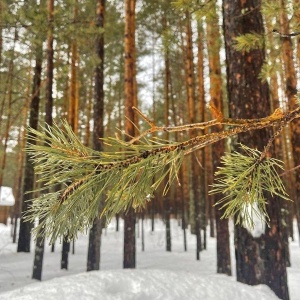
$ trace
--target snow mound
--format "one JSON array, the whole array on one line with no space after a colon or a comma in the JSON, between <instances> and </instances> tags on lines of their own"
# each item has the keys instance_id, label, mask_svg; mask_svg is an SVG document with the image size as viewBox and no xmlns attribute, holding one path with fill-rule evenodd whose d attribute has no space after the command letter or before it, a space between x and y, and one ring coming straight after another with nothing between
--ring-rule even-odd
<instances>
[{"instance_id":1,"label":"snow mound","mask_svg":"<svg viewBox=\"0 0 300 300\"><path fill-rule=\"evenodd\" d=\"M6 293L0 294L0 299L11 300L34 300L38 299L49 300L55 299L64 300L93 300L91 299L112 300L186 300L200 299L207 300L238 300L242 299L253 300L273 300L278 299L268 287L264 285L253 287L236 282L233 278L222 275L213 275L204 277L199 274L191 273L183 271L177 272L162 270L119 270L107 271L96 271L58 278L39 283L35 283Z\"/></svg>"},{"instance_id":2,"label":"snow mound","mask_svg":"<svg viewBox=\"0 0 300 300\"><path fill-rule=\"evenodd\" d=\"M0 206L13 206L15 203L15 199L13 194L12 189L11 187L1 186L0 187Z\"/></svg>"}]
</instances>

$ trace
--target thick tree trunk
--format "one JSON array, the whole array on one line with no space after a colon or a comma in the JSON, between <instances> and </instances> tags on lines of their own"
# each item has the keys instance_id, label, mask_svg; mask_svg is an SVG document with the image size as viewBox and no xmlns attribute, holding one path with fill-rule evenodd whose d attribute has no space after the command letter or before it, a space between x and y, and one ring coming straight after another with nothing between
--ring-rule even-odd
<instances>
[{"instance_id":1,"label":"thick tree trunk","mask_svg":"<svg viewBox=\"0 0 300 300\"><path fill-rule=\"evenodd\" d=\"M94 121L93 142L93 148L98 151L102 151L103 147L101 139L104 137L104 126L103 122L104 114L104 46L104 35L102 32L98 37L96 41L96 54L99 60L99 62L95 69L95 87L94 94L95 92L94 105L94 112L93 117ZM92 228L90 230L88 252L87 269L88 271L100 269L100 251L101 245L102 225L102 221L99 217L94 220ZM103 29L104 27L105 5L105 0L97 0L96 19L96 26ZM101 204L98 210L101 211Z\"/></svg>"},{"instance_id":2,"label":"thick tree trunk","mask_svg":"<svg viewBox=\"0 0 300 300\"><path fill-rule=\"evenodd\" d=\"M135 8L136 0L125 0L125 100L124 104L125 108L125 127L126 139L128 140L135 135L135 129L133 122L135 121L134 112L132 108L137 103L136 86L135 54ZM130 207L124 216L124 247L123 268L135 268L136 264L136 250L135 227L136 218L134 209Z\"/></svg>"},{"instance_id":3,"label":"thick tree trunk","mask_svg":"<svg viewBox=\"0 0 300 300\"><path fill-rule=\"evenodd\" d=\"M225 42L227 65L227 87L230 105L230 115L234 118L260 118L270 114L270 106L269 91L267 83L262 83L258 76L264 61L264 49L258 49L247 52L239 52L235 50L233 46L235 37L241 34L252 32L263 34L264 30L262 16L260 12L257 8L261 6L261 0L232 1L230 0L223 0L223 7ZM270 217L270 223L271 227L266 226L265 236L261 235L259 238L255 238L245 229L237 225L235 229L235 245L237 265L237 280L245 283L252 284L266 283L281 299L289 299L287 283L286 264L284 253L284 244L282 240L282 232L280 208L280 199L277 197L271 198L270 195L266 195L268 212ZM238 141L252 147L262 150L267 143L272 133L271 129L267 129L241 135L238 137ZM274 155L274 148L270 150Z\"/></svg>"}]
</instances>

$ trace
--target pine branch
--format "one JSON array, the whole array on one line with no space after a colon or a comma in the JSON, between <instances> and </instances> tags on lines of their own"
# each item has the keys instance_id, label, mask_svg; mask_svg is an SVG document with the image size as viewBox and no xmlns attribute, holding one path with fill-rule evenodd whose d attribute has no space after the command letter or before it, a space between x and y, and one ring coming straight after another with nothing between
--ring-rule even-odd
<instances>
[{"instance_id":1,"label":"pine branch","mask_svg":"<svg viewBox=\"0 0 300 300\"><path fill-rule=\"evenodd\" d=\"M276 33L280 35L280 37L284 37L284 38L288 37L292 37L300 35L300 32L284 33L279 32L277 29L273 29L273 31L271 32Z\"/></svg>"},{"instance_id":2,"label":"pine branch","mask_svg":"<svg viewBox=\"0 0 300 300\"><path fill-rule=\"evenodd\" d=\"M264 43L264 36L258 33L254 32L250 33L249 33L241 35L235 38L235 43L234 48L238 51L243 51L250 52L251 50L260 49L263 47Z\"/></svg>"},{"instance_id":3,"label":"pine branch","mask_svg":"<svg viewBox=\"0 0 300 300\"><path fill-rule=\"evenodd\" d=\"M86 230L97 216L100 202L104 201L103 210L100 214L108 220L115 214L126 210L130 207L137 209L144 207L152 196L154 191L168 178L168 182L164 192L170 187L173 181L177 179L177 174L185 155L222 139L244 132L272 126L278 129L262 153L258 156L258 152L247 150L250 158L243 158L236 154L237 163L229 157L224 160L239 166L236 171L229 170L238 179L235 184L225 177L221 177L220 185L215 187L214 192L227 190L234 199L234 205L225 203L229 210L225 217L235 214L240 215L243 209L245 194L249 197L248 203L252 203L254 196L262 200L258 202L261 213L265 214L264 203L262 196L262 190L268 190L272 193L284 194L281 181L276 177L275 162L280 166L277 160L269 160L266 155L273 140L289 122L300 116L300 107L292 111L283 113L279 110L275 111L272 115L261 119L243 119L239 120L225 119L220 113L214 112L218 119L208 122L176 127L158 127L139 112L151 128L132 142L127 143L117 138L110 138L102 139L108 151L100 152L85 147L74 133L65 120L61 129L58 125L47 126L40 131L30 129L29 133L36 138L36 145L30 145L27 150L31 155L35 165L35 169L42 183L41 196L33 200L33 204L26 217L28 221L34 222L37 217L42 221L34 232L40 231L53 242L59 237L68 235L70 239L77 236L78 231ZM229 128L221 131L199 136L180 143L147 138L146 134L157 131L184 131L218 124L226 124ZM62 187L59 192L43 193L49 190L54 190L58 184ZM261 178L265 178L266 183L262 184L261 189L257 188ZM269 178L274 179L274 185L266 180ZM227 171L220 170L220 174L225 176ZM228 200L230 196L226 196L223 201Z\"/></svg>"}]
</instances>

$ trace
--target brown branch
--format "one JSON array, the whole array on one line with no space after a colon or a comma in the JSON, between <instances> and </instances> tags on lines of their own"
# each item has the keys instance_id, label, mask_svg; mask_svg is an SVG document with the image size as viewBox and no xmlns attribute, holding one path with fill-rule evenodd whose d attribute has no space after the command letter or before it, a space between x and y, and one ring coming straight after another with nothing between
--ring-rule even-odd
<instances>
[{"instance_id":1,"label":"brown branch","mask_svg":"<svg viewBox=\"0 0 300 300\"><path fill-rule=\"evenodd\" d=\"M184 155L188 155L196 150L221 140L243 132L251 131L273 126L277 126L278 128L269 141L265 148L264 152L258 160L257 164L264 159L272 143L277 135L279 135L283 128L285 126L294 119L300 117L300 106L296 109L288 112L284 114L277 110L270 117L253 120L240 120L226 119L216 123L216 120L207 122L175 127L164 127L169 130L171 129L178 130L183 127L185 131L191 129L190 127L202 125L200 126L211 126L213 121L216 124L239 125L236 127L226 129L219 132L215 132L204 135L200 135L183 142L168 145L155 148L121 160L112 162L100 163L96 166L92 173L74 182L64 190L60 197L60 203L64 202L66 198L71 195L73 191L80 187L86 180L90 176L95 172L100 172L98 171L106 172L115 169L121 169L128 168L130 165L139 163L139 162L152 156L169 153L173 151L184 151ZM151 126L153 123L139 111L139 113ZM154 130L164 128L155 126L151 128ZM127 145L132 145L130 141Z\"/></svg>"},{"instance_id":2,"label":"brown branch","mask_svg":"<svg viewBox=\"0 0 300 300\"><path fill-rule=\"evenodd\" d=\"M258 119L241 119L223 118L222 114L218 113L218 111L213 107L209 107L217 117L217 119L212 120L205 122L184 125L176 126L157 126L151 121L143 114L139 110L135 108L133 109L152 127L147 130L143 132L138 136L131 139L129 143L132 144L137 141L149 134L156 132L179 132L192 130L196 129L200 129L202 130L214 126L218 125L239 126L243 126L253 124L261 124L266 123L267 126L270 122L278 120L284 117L285 115L280 109L276 109L273 114L267 117Z\"/></svg>"},{"instance_id":3,"label":"brown branch","mask_svg":"<svg viewBox=\"0 0 300 300\"><path fill-rule=\"evenodd\" d=\"M284 172L279 175L280 177L283 176L284 176L293 171L299 168L300 168L300 165L297 166L288 170Z\"/></svg>"},{"instance_id":4,"label":"brown branch","mask_svg":"<svg viewBox=\"0 0 300 300\"><path fill-rule=\"evenodd\" d=\"M271 32L279 34L281 38L282 37L292 37L300 35L300 32L296 32L288 33L289 34L279 32L277 29L273 29L273 31Z\"/></svg>"}]
</instances>

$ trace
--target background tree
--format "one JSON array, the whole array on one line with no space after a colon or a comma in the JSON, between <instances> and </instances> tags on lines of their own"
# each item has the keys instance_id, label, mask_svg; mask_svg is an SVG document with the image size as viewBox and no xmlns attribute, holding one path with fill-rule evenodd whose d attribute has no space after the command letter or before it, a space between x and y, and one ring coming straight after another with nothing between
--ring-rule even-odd
<instances>
[{"instance_id":1,"label":"background tree","mask_svg":"<svg viewBox=\"0 0 300 300\"><path fill-rule=\"evenodd\" d=\"M53 122L53 116L52 118L53 108L53 74L54 64L53 33L54 9L54 0L47 0L48 23L47 44L47 59L46 82L46 86L45 109L45 122L48 126L52 126ZM44 246L45 240L41 233L39 233L36 240L34 260L32 276L33 279L41 280L42 276L42 271L44 252ZM39 222L42 222L41 218L39 218Z\"/></svg>"},{"instance_id":2,"label":"background tree","mask_svg":"<svg viewBox=\"0 0 300 300\"><path fill-rule=\"evenodd\" d=\"M207 33L208 55L210 86L210 104L220 112L225 115L225 105L223 97L223 89L220 57L221 41L219 27L215 25L219 20L217 12L217 4L215 0L211 2L207 24ZM228 219L221 218L224 213L224 208L217 207L215 210L216 227L217 239L217 272L231 275L231 263L229 241L229 236ZM220 164L221 157L224 155L225 147L225 143L223 140L214 144L212 147L213 173L217 171ZM215 204L220 200L220 195L213 195ZM222 125L220 129L222 129Z\"/></svg>"},{"instance_id":3,"label":"background tree","mask_svg":"<svg viewBox=\"0 0 300 300\"><path fill-rule=\"evenodd\" d=\"M135 122L136 118L132 107L137 105L137 95L135 55L135 10L136 0L125 0L125 50L125 100L124 104L125 110L125 120L124 124L125 130L125 140L129 141L133 137L135 136ZM124 216L124 249L123 268L135 268L136 264L136 256L135 233L135 228L136 216L133 208L129 208L128 212Z\"/></svg>"},{"instance_id":4,"label":"background tree","mask_svg":"<svg viewBox=\"0 0 300 300\"><path fill-rule=\"evenodd\" d=\"M93 148L98 151L102 151L103 147L101 139L104 137L104 119L103 121L104 115L104 59L104 28L105 6L105 0L98 0L96 4L96 25L100 31L95 43L95 49L96 55L99 60L97 65L95 69L94 82L94 94L93 117L94 122L93 139ZM103 220L99 217L94 220L93 225L90 230L89 239L88 255L87 268L88 271L95 270L99 270L100 266L100 252L101 240L102 226ZM99 211L103 210L99 206Z\"/></svg>"},{"instance_id":5,"label":"background tree","mask_svg":"<svg viewBox=\"0 0 300 300\"><path fill-rule=\"evenodd\" d=\"M35 188L34 177L34 167L31 160L29 155L26 153L25 162L25 166L23 178L23 185L21 213L19 232L17 252L30 252L31 234L32 224L24 221L24 215L28 210L30 206L30 200L34 197L32 192ZM36 129L38 128L40 97L41 86L42 82L41 78L42 74L43 50L43 39L37 40L32 50L35 51L35 64L32 87L31 99L29 113L29 126ZM27 140L27 144L35 143L34 137L28 136ZM37 9L40 14L43 14L42 3Z\"/></svg>"}]
</instances>

